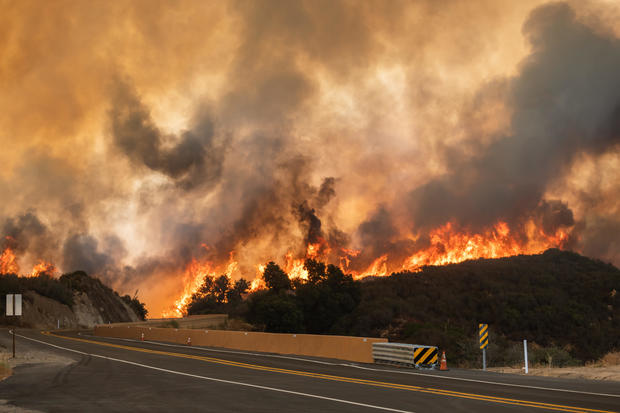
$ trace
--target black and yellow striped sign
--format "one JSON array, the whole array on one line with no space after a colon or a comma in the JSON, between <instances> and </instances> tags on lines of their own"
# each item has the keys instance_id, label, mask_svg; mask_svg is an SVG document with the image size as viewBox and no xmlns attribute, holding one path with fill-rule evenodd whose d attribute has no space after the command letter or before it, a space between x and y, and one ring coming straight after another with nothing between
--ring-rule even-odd
<instances>
[{"instance_id":1,"label":"black and yellow striped sign","mask_svg":"<svg viewBox=\"0 0 620 413\"><path fill-rule=\"evenodd\" d=\"M414 365L432 365L437 363L438 359L438 347L419 347L414 349Z\"/></svg>"},{"instance_id":2,"label":"black and yellow striped sign","mask_svg":"<svg viewBox=\"0 0 620 413\"><path fill-rule=\"evenodd\" d=\"M485 349L488 345L488 324L484 324L480 323L479 326L479 335L480 349Z\"/></svg>"}]
</instances>

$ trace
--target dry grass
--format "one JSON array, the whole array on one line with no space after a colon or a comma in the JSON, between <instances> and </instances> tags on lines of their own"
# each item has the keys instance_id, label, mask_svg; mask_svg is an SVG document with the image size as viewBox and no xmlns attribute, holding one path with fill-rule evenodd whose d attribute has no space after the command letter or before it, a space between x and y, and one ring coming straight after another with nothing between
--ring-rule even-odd
<instances>
[{"instance_id":1,"label":"dry grass","mask_svg":"<svg viewBox=\"0 0 620 413\"><path fill-rule=\"evenodd\" d=\"M620 364L620 351L618 352L611 352L605 355L601 360L602 366L606 367L611 366L619 366Z\"/></svg>"},{"instance_id":2,"label":"dry grass","mask_svg":"<svg viewBox=\"0 0 620 413\"><path fill-rule=\"evenodd\" d=\"M12 370L9 364L8 360L9 354L7 353L1 353L0 356L0 380L2 380L8 377L12 374Z\"/></svg>"},{"instance_id":3,"label":"dry grass","mask_svg":"<svg viewBox=\"0 0 620 413\"><path fill-rule=\"evenodd\" d=\"M594 380L601 380L620 381L620 352L610 352L596 362L589 363L585 366L577 367L549 368L548 366L531 366L529 372L532 375L557 377L589 379ZM516 367L494 368L488 369L493 371L516 374L524 374L522 366L514 366Z\"/></svg>"},{"instance_id":4,"label":"dry grass","mask_svg":"<svg viewBox=\"0 0 620 413\"><path fill-rule=\"evenodd\" d=\"M588 363L587 367L607 367L620 366L620 351L612 352L608 353L598 361L592 363Z\"/></svg>"},{"instance_id":5,"label":"dry grass","mask_svg":"<svg viewBox=\"0 0 620 413\"><path fill-rule=\"evenodd\" d=\"M226 323L221 326L221 329L235 331L254 331L254 326L240 319L234 318L230 319L228 319Z\"/></svg>"}]
</instances>

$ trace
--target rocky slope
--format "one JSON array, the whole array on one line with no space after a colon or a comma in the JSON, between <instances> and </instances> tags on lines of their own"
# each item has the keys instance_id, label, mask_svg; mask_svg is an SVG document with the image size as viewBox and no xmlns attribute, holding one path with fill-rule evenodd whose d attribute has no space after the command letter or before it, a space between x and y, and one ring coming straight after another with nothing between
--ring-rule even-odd
<instances>
[{"instance_id":1,"label":"rocky slope","mask_svg":"<svg viewBox=\"0 0 620 413\"><path fill-rule=\"evenodd\" d=\"M6 293L23 293L23 314L20 318L0 316L0 325L18 324L22 326L36 328L55 328L59 326L63 328L90 328L96 324L139 321L140 319L133 309L118 294L95 278L90 277L83 272L68 273L57 279L44 275L34 278L25 278L12 275L0 275L0 293L3 297ZM0 303L1 315L5 314L5 302L3 298Z\"/></svg>"}]
</instances>

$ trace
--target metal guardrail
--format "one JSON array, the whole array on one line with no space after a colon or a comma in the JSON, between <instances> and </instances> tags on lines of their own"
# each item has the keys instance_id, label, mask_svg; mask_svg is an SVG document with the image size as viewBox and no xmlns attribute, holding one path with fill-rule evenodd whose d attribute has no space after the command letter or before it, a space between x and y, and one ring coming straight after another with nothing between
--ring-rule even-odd
<instances>
[{"instance_id":1,"label":"metal guardrail","mask_svg":"<svg viewBox=\"0 0 620 413\"><path fill-rule=\"evenodd\" d=\"M439 364L438 353L438 348L434 346L398 343L373 343L373 358L375 363L382 363L404 365L418 368L422 367L427 368L434 368Z\"/></svg>"}]
</instances>

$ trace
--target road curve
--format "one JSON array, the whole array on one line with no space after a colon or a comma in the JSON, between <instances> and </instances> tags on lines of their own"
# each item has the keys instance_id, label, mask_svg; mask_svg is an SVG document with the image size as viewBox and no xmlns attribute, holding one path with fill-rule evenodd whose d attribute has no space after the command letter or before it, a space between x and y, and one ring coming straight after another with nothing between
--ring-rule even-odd
<instances>
[{"instance_id":1,"label":"road curve","mask_svg":"<svg viewBox=\"0 0 620 413\"><path fill-rule=\"evenodd\" d=\"M95 337L82 333L45 333L34 331L22 331L17 334L17 347L26 346L72 358L75 362L68 365L28 365L17 368L14 375L0 383L0 399L8 401L8 405L46 412L160 411L243 412L312 412L316 411L353 412L480 412L558 411L581 413L620 412L620 385L616 382L602 382L518 376L467 370L453 370L446 372L413 370L368 364L357 364L330 360L158 343Z\"/></svg>"}]
</instances>

